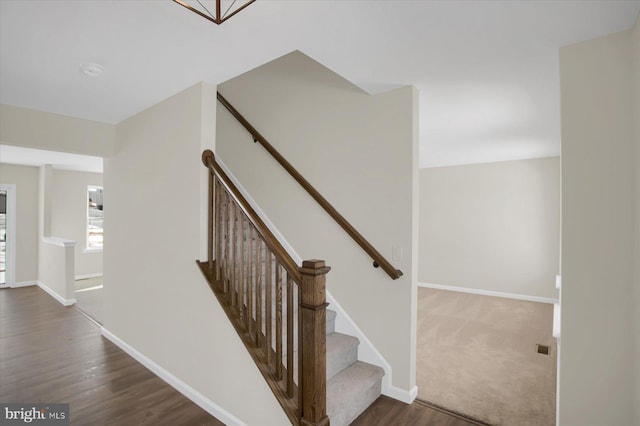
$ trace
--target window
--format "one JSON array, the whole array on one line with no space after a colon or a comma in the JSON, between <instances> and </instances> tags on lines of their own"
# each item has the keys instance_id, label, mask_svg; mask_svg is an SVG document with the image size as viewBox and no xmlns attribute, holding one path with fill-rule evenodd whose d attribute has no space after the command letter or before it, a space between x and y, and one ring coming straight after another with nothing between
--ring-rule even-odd
<instances>
[{"instance_id":1,"label":"window","mask_svg":"<svg viewBox=\"0 0 640 426\"><path fill-rule=\"evenodd\" d=\"M104 212L103 211L103 188L96 186L89 186L87 191L88 195L87 222L87 250L101 250L103 246Z\"/></svg>"}]
</instances>

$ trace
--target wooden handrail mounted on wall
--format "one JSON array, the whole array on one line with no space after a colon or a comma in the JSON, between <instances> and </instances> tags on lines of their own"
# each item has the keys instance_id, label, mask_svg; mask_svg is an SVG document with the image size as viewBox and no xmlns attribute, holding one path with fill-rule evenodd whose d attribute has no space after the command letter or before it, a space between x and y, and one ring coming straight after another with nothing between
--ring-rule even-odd
<instances>
[{"instance_id":1,"label":"wooden handrail mounted on wall","mask_svg":"<svg viewBox=\"0 0 640 426\"><path fill-rule=\"evenodd\" d=\"M373 263L375 267L380 266L393 280L397 279L403 275L402 271L392 266L390 262L375 249L313 186L263 137L219 92L217 92L217 99L240 123L252 136L255 142L260 143L266 150L307 192L351 237L374 261Z\"/></svg>"}]
</instances>

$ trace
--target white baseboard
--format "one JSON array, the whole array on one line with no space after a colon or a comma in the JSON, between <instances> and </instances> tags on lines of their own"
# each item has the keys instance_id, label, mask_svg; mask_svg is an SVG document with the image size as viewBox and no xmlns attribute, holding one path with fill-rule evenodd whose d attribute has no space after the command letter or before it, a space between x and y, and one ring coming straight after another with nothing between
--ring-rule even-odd
<instances>
[{"instance_id":1,"label":"white baseboard","mask_svg":"<svg viewBox=\"0 0 640 426\"><path fill-rule=\"evenodd\" d=\"M182 381L162 367L103 327L102 326L101 332L103 336L112 342L163 380L210 414L228 426L246 426L246 424Z\"/></svg>"},{"instance_id":2,"label":"white baseboard","mask_svg":"<svg viewBox=\"0 0 640 426\"><path fill-rule=\"evenodd\" d=\"M33 281L25 281L16 283L11 285L10 287L13 288L17 288L31 286L37 285L39 283L35 280Z\"/></svg>"},{"instance_id":3,"label":"white baseboard","mask_svg":"<svg viewBox=\"0 0 640 426\"><path fill-rule=\"evenodd\" d=\"M91 274L81 275L75 276L74 280L80 280L93 278L102 277L103 275L103 273L94 273L96 274Z\"/></svg>"},{"instance_id":4,"label":"white baseboard","mask_svg":"<svg viewBox=\"0 0 640 426\"><path fill-rule=\"evenodd\" d=\"M476 289L453 286L419 282L418 285L420 287L459 292L474 294L497 297L536 302L553 304L558 303L558 299L535 296L523 295L511 293Z\"/></svg>"},{"instance_id":5,"label":"white baseboard","mask_svg":"<svg viewBox=\"0 0 640 426\"><path fill-rule=\"evenodd\" d=\"M70 306L76 303L76 299L75 298L71 299L66 299L50 288L40 281L37 281L37 285L45 291L60 303L65 306Z\"/></svg>"},{"instance_id":6,"label":"white baseboard","mask_svg":"<svg viewBox=\"0 0 640 426\"><path fill-rule=\"evenodd\" d=\"M390 386L386 393L382 392L387 396L410 405L417 397L418 389L416 385L409 391L395 387L396 386Z\"/></svg>"}]
</instances>

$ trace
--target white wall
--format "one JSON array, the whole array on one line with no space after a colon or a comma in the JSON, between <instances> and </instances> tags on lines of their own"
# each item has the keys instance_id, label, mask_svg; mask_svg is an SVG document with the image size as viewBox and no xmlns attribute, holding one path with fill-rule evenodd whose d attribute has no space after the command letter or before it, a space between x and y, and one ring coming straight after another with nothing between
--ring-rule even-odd
<instances>
[{"instance_id":1,"label":"white wall","mask_svg":"<svg viewBox=\"0 0 640 426\"><path fill-rule=\"evenodd\" d=\"M53 169L51 165L41 165L38 170L38 233L39 237L38 244L38 284L52 296L65 306L75 304L74 291L74 276L75 264L74 247L77 242L52 235L53 201Z\"/></svg>"},{"instance_id":2,"label":"white wall","mask_svg":"<svg viewBox=\"0 0 640 426\"><path fill-rule=\"evenodd\" d=\"M35 282L38 278L38 176L39 170L35 167L21 166L2 163L0 167L0 184L16 184L16 190L16 269L15 278L16 284Z\"/></svg>"},{"instance_id":3,"label":"white wall","mask_svg":"<svg viewBox=\"0 0 640 426\"><path fill-rule=\"evenodd\" d=\"M633 32L632 51L634 51L633 60L634 103L632 120L635 124L634 132L636 157L635 164L635 170L636 180L635 185L636 203L635 218L636 222L635 251L636 266L635 273L635 302L634 306L635 318L635 376L634 404L635 410L635 424L640 424L640 360L640 327L640 260L640 218L640 53L640 16L639 16L634 27Z\"/></svg>"},{"instance_id":4,"label":"white wall","mask_svg":"<svg viewBox=\"0 0 640 426\"><path fill-rule=\"evenodd\" d=\"M634 144L632 57L640 54L640 49L632 47L631 31L627 31L560 49L562 132L562 348L560 366L560 423L567 426L600 425L637 425L633 418L634 406L639 406L638 395L633 396L634 374L639 358L634 356L634 340L638 340L638 330L633 327L634 310L640 309L633 299L634 273L638 260L634 247L634 229L639 218L635 209L638 196L634 181L638 167Z\"/></svg>"},{"instance_id":5,"label":"white wall","mask_svg":"<svg viewBox=\"0 0 640 426\"><path fill-rule=\"evenodd\" d=\"M55 237L41 237L39 244L38 285L41 287L62 304L68 306L75 303L74 269L74 250L75 242Z\"/></svg>"},{"instance_id":6,"label":"white wall","mask_svg":"<svg viewBox=\"0 0 640 426\"><path fill-rule=\"evenodd\" d=\"M88 155L99 156L108 156L112 154L115 140L115 126L108 124L13 106L0 104L0 142L3 144Z\"/></svg>"},{"instance_id":7,"label":"white wall","mask_svg":"<svg viewBox=\"0 0 640 426\"><path fill-rule=\"evenodd\" d=\"M332 269L327 276L327 286L332 295L350 315L391 365L393 370L392 385L407 392L415 387L415 302L416 266L414 238L417 234L415 211L417 207L417 94L413 88L407 87L376 96L370 96L300 52L294 52L222 84L218 89L334 207L387 258L391 261L393 245L402 249L402 259L391 262L405 275L394 281L380 269L373 268L371 259L258 144L254 144L250 136L222 106L217 107L217 153L301 257L324 259Z\"/></svg>"},{"instance_id":8,"label":"white wall","mask_svg":"<svg viewBox=\"0 0 640 426\"><path fill-rule=\"evenodd\" d=\"M51 228L52 216L51 212L52 206L52 194L53 170L51 165L43 165L39 167L39 179L38 194L39 202L38 206L39 228L39 237L47 237L51 236Z\"/></svg>"},{"instance_id":9,"label":"white wall","mask_svg":"<svg viewBox=\"0 0 640 426\"><path fill-rule=\"evenodd\" d=\"M200 161L202 149L214 147L215 121L215 89L209 85L198 84L124 121L117 126L117 144L114 156L104 161L105 205L106 209L104 260L104 328L137 350L216 404L250 425L287 425L287 418L241 342L195 264L195 260L203 257L207 231L201 226L206 210L206 170Z\"/></svg>"},{"instance_id":10,"label":"white wall","mask_svg":"<svg viewBox=\"0 0 640 426\"><path fill-rule=\"evenodd\" d=\"M87 245L86 237L87 223L87 189L89 185L102 186L103 182L102 174L59 170L54 169L52 174L51 221L51 235L76 241L75 250L75 276L83 276L99 274L103 273L102 251L85 252Z\"/></svg>"},{"instance_id":11,"label":"white wall","mask_svg":"<svg viewBox=\"0 0 640 426\"><path fill-rule=\"evenodd\" d=\"M547 298L557 298L555 275L559 273L560 209L560 158L547 158L460 166L420 169L419 282Z\"/></svg>"}]
</instances>

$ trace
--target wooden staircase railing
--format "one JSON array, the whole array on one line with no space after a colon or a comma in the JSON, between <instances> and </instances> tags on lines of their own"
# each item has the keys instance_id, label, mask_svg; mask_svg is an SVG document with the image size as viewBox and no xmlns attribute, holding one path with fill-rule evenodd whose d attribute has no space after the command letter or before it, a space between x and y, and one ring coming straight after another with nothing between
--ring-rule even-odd
<instances>
[{"instance_id":1,"label":"wooden staircase railing","mask_svg":"<svg viewBox=\"0 0 640 426\"><path fill-rule=\"evenodd\" d=\"M394 280L400 278L403 274L401 270L397 269L379 252L375 248L366 238L355 229L351 223L334 208L297 170L267 141L265 137L256 130L229 102L220 92L217 92L217 99L252 136L254 141L261 144L265 149L307 192L344 230L373 260L373 266L376 268L380 267Z\"/></svg>"},{"instance_id":2,"label":"wooden staircase railing","mask_svg":"<svg viewBox=\"0 0 640 426\"><path fill-rule=\"evenodd\" d=\"M330 425L326 413L326 313L325 280L330 269L322 260L308 260L298 266L218 164L212 151L207 150L202 153L202 161L209 171L208 259L198 263L210 286L253 359L293 425Z\"/></svg>"}]
</instances>

